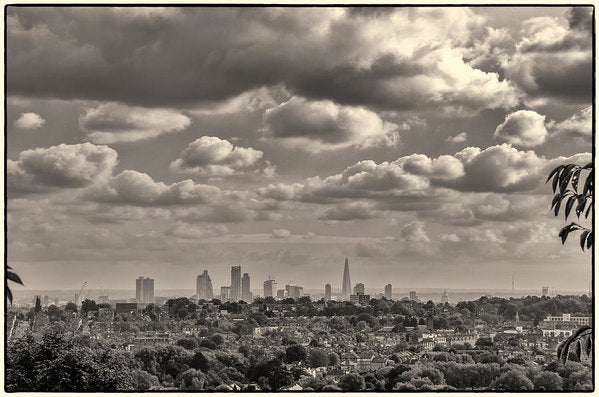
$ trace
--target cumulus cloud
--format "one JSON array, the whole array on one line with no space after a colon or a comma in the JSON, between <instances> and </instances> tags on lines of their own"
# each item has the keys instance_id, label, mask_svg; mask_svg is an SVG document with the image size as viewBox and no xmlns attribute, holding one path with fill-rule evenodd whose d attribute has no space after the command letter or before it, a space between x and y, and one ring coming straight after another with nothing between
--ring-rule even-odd
<instances>
[{"instance_id":1,"label":"cumulus cloud","mask_svg":"<svg viewBox=\"0 0 599 397\"><path fill-rule=\"evenodd\" d=\"M522 40L516 46L516 53L504 60L503 65L507 78L515 82L534 99L541 99L552 98L572 103L590 103L592 94L592 85L588 83L592 78L592 7L572 7L566 16L561 18L547 17L534 17L524 23Z\"/></svg>"},{"instance_id":2,"label":"cumulus cloud","mask_svg":"<svg viewBox=\"0 0 599 397\"><path fill-rule=\"evenodd\" d=\"M515 112L508 114L503 122L497 126L493 136L497 139L501 139L518 146L529 147L537 146L545 142L548 134L545 124L545 116L530 110L520 110Z\"/></svg>"},{"instance_id":3,"label":"cumulus cloud","mask_svg":"<svg viewBox=\"0 0 599 397\"><path fill-rule=\"evenodd\" d=\"M426 243L430 242L430 238L427 235L424 229L424 222L420 221L413 221L404 225L401 231L401 236L405 241L421 243Z\"/></svg>"},{"instance_id":4,"label":"cumulus cloud","mask_svg":"<svg viewBox=\"0 0 599 397\"><path fill-rule=\"evenodd\" d=\"M381 257L388 256L387 250L379 244L371 243L360 242L355 245L355 250L356 256L361 257Z\"/></svg>"},{"instance_id":5,"label":"cumulus cloud","mask_svg":"<svg viewBox=\"0 0 599 397\"><path fill-rule=\"evenodd\" d=\"M161 182L156 182L147 174L132 170L126 170L111 178L105 185L87 191L87 197L95 201L144 206L162 206L214 203L223 198L223 193L218 187L195 183L190 179L168 185Z\"/></svg>"},{"instance_id":6,"label":"cumulus cloud","mask_svg":"<svg viewBox=\"0 0 599 397\"><path fill-rule=\"evenodd\" d=\"M271 238L278 239L286 239L290 237L291 236L291 232L289 230L285 229L273 229L271 233Z\"/></svg>"},{"instance_id":7,"label":"cumulus cloud","mask_svg":"<svg viewBox=\"0 0 599 397\"><path fill-rule=\"evenodd\" d=\"M171 163L170 168L178 172L187 172L213 176L225 176L232 175L239 171L252 167L262 158L263 154L261 151L250 148L236 147L227 140L209 136L203 136L190 143L180 154L180 157Z\"/></svg>"},{"instance_id":8,"label":"cumulus cloud","mask_svg":"<svg viewBox=\"0 0 599 397\"><path fill-rule=\"evenodd\" d=\"M325 213L318 218L321 220L342 221L346 221L364 219L371 219L379 216L372 208L371 204L363 202L355 202L353 203L343 204L339 206L328 209Z\"/></svg>"},{"instance_id":9,"label":"cumulus cloud","mask_svg":"<svg viewBox=\"0 0 599 397\"><path fill-rule=\"evenodd\" d=\"M458 143L466 142L468 137L466 132L462 132L454 136L450 136L446 138L446 140L447 142Z\"/></svg>"},{"instance_id":10,"label":"cumulus cloud","mask_svg":"<svg viewBox=\"0 0 599 397\"><path fill-rule=\"evenodd\" d=\"M414 109L427 105L463 114L483 109L513 106L518 101L519 91L496 73L476 69L463 60L466 44L479 35L487 21L468 8L397 8L379 14L357 13L348 9L331 7L318 9L254 8L171 9L148 16L142 7L116 11L112 9L10 9L7 17L9 94L124 102L144 106L174 106L227 100L260 87L281 84L296 94L315 99L329 99L344 105L361 105L389 110ZM88 23L93 17L102 20L102 24Z\"/></svg>"},{"instance_id":11,"label":"cumulus cloud","mask_svg":"<svg viewBox=\"0 0 599 397\"><path fill-rule=\"evenodd\" d=\"M226 225L204 225L200 226L196 225L192 225L182 222L177 222L174 226L168 229L165 234L169 236L185 239L201 239L209 237L223 236L229 233L229 231Z\"/></svg>"},{"instance_id":12,"label":"cumulus cloud","mask_svg":"<svg viewBox=\"0 0 599 397\"><path fill-rule=\"evenodd\" d=\"M52 188L80 188L94 184L98 184L108 179L117 163L117 152L106 146L99 146L88 143L71 145L63 144L46 148L31 149L21 152L17 161L7 160L8 191L13 194L42 191Z\"/></svg>"},{"instance_id":13,"label":"cumulus cloud","mask_svg":"<svg viewBox=\"0 0 599 397\"><path fill-rule=\"evenodd\" d=\"M286 146L314 152L344 148L352 146L360 148L366 148L376 146L395 146L398 142L399 138L397 125L384 121L375 113L364 108L338 105L330 101L310 101L300 97L293 97L288 101L268 110L264 114L264 126L262 131L266 136L276 139Z\"/></svg>"},{"instance_id":14,"label":"cumulus cloud","mask_svg":"<svg viewBox=\"0 0 599 397\"><path fill-rule=\"evenodd\" d=\"M460 242L461 240L461 239L458 235L454 233L449 233L451 234L442 234L440 237L441 241L450 242Z\"/></svg>"},{"instance_id":15,"label":"cumulus cloud","mask_svg":"<svg viewBox=\"0 0 599 397\"><path fill-rule=\"evenodd\" d=\"M27 113L21 113L18 119L14 120L14 126L21 129L37 129L41 127L45 124L46 120L44 119L36 113L29 112Z\"/></svg>"},{"instance_id":16,"label":"cumulus cloud","mask_svg":"<svg viewBox=\"0 0 599 397\"><path fill-rule=\"evenodd\" d=\"M561 122L554 124L552 127L553 132L557 135L565 137L571 137L577 139L588 140L592 135L592 107L589 106L576 113L569 118Z\"/></svg>"},{"instance_id":17,"label":"cumulus cloud","mask_svg":"<svg viewBox=\"0 0 599 397\"><path fill-rule=\"evenodd\" d=\"M94 143L109 144L119 142L133 142L153 138L164 134L178 132L187 128L191 122L190 118L176 111L165 109L155 109L130 106L113 102L102 104L95 108L88 108L79 120L80 128L87 133L88 138Z\"/></svg>"}]
</instances>

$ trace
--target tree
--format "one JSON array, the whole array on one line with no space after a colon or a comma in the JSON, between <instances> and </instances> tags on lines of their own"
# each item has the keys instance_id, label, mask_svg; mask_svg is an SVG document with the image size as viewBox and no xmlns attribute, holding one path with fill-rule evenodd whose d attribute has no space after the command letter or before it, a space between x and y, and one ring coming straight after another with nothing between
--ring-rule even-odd
<instances>
[{"instance_id":1,"label":"tree","mask_svg":"<svg viewBox=\"0 0 599 397\"><path fill-rule=\"evenodd\" d=\"M68 312L73 313L78 311L77 306L76 304L72 302L68 302L65 306L65 311Z\"/></svg>"},{"instance_id":2,"label":"tree","mask_svg":"<svg viewBox=\"0 0 599 397\"><path fill-rule=\"evenodd\" d=\"M512 391L533 390L534 386L532 382L525 376L525 374L518 370L510 370L502 375L497 379L493 383L491 387L494 390L508 391Z\"/></svg>"},{"instance_id":3,"label":"tree","mask_svg":"<svg viewBox=\"0 0 599 397\"><path fill-rule=\"evenodd\" d=\"M285 352L286 360L287 363L291 363L301 361L305 359L306 357L306 352L303 346L297 344L293 344L289 346L288 346Z\"/></svg>"},{"instance_id":4,"label":"tree","mask_svg":"<svg viewBox=\"0 0 599 397\"><path fill-rule=\"evenodd\" d=\"M364 390L366 386L364 378L360 375L356 373L350 373L343 376L337 385L343 390L348 391L357 391Z\"/></svg>"},{"instance_id":5,"label":"tree","mask_svg":"<svg viewBox=\"0 0 599 397\"><path fill-rule=\"evenodd\" d=\"M193 390L197 391L203 389L206 376L200 371L193 369L188 369L177 376L180 390Z\"/></svg>"},{"instance_id":6,"label":"tree","mask_svg":"<svg viewBox=\"0 0 599 397\"><path fill-rule=\"evenodd\" d=\"M176 341L176 345L180 346L186 349L187 350L194 350L198 347L198 343L196 339L194 338L184 338Z\"/></svg>"},{"instance_id":7,"label":"tree","mask_svg":"<svg viewBox=\"0 0 599 397\"><path fill-rule=\"evenodd\" d=\"M534 390L554 391L558 391L562 390L562 386L563 382L562 378L556 373L548 371L543 371L533 378Z\"/></svg>"},{"instance_id":8,"label":"tree","mask_svg":"<svg viewBox=\"0 0 599 397\"><path fill-rule=\"evenodd\" d=\"M338 365L340 361L339 357L336 353L332 352L328 355L329 362L329 366L334 366Z\"/></svg>"},{"instance_id":9,"label":"tree","mask_svg":"<svg viewBox=\"0 0 599 397\"><path fill-rule=\"evenodd\" d=\"M13 272L11 267L7 265L5 272L6 284L6 296L11 304L12 304L13 298L12 292L9 286L8 281L9 281L22 285L24 285L22 281L18 275L14 272Z\"/></svg>"},{"instance_id":10,"label":"tree","mask_svg":"<svg viewBox=\"0 0 599 397\"><path fill-rule=\"evenodd\" d=\"M98 310L98 306L94 300L86 299L82 302L81 309L81 313L87 315L88 312L91 311L93 312Z\"/></svg>"},{"instance_id":11,"label":"tree","mask_svg":"<svg viewBox=\"0 0 599 397\"><path fill-rule=\"evenodd\" d=\"M329 358L326 353L320 350L316 349L312 349L310 353L309 358L310 365L312 368L323 367L324 367L328 366L329 362Z\"/></svg>"},{"instance_id":12,"label":"tree","mask_svg":"<svg viewBox=\"0 0 599 397\"><path fill-rule=\"evenodd\" d=\"M575 208L575 213L579 221L582 214L586 220L592 213L593 204L594 180L594 168L593 163L589 163L582 167L576 164L571 164L561 165L552 170L546 182L552 179L552 188L554 195L551 208L554 212L555 216L558 216L560 208L564 208L564 212L565 220L567 220L572 209ZM569 234L574 231L581 232L580 239L580 243L582 250L591 248L593 245L593 232L592 228L584 227L574 221L560 229L559 235L563 245ZM578 182L582 182L581 175L583 171L588 171L584 184L582 185ZM582 186L582 191L578 188Z\"/></svg>"}]
</instances>

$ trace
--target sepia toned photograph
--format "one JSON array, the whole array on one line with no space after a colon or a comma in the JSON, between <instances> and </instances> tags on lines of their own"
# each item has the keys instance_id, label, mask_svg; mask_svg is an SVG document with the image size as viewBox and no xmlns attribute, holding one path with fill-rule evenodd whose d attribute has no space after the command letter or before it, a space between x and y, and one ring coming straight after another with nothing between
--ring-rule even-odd
<instances>
[{"instance_id":1,"label":"sepia toned photograph","mask_svg":"<svg viewBox=\"0 0 599 397\"><path fill-rule=\"evenodd\" d=\"M4 189L5 279L2 393L145 392L359 393L446 392L594 392L594 266L595 8L590 4L512 5L304 5L14 4L5 6Z\"/></svg>"}]
</instances>

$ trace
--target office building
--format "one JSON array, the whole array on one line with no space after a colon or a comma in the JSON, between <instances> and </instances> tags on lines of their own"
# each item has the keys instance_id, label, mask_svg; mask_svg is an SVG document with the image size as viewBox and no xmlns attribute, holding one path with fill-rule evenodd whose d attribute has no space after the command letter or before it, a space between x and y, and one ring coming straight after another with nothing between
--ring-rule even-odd
<instances>
[{"instance_id":1,"label":"office building","mask_svg":"<svg viewBox=\"0 0 599 397\"><path fill-rule=\"evenodd\" d=\"M590 326L592 325L592 317L588 316L573 316L569 313L564 313L560 316L549 316L544 319L543 323L547 325L555 326L562 323L572 323L576 325L576 327L580 327L585 325Z\"/></svg>"},{"instance_id":2,"label":"office building","mask_svg":"<svg viewBox=\"0 0 599 397\"><path fill-rule=\"evenodd\" d=\"M238 301L241 296L241 266L231 266L231 279L229 299L232 301Z\"/></svg>"},{"instance_id":3,"label":"office building","mask_svg":"<svg viewBox=\"0 0 599 397\"><path fill-rule=\"evenodd\" d=\"M330 284L327 283L325 286L325 292L324 297L325 301L327 301L331 300L332 293L332 289Z\"/></svg>"},{"instance_id":4,"label":"office building","mask_svg":"<svg viewBox=\"0 0 599 397\"><path fill-rule=\"evenodd\" d=\"M384 288L384 296L387 300L391 300L392 298L392 285L390 284L386 284Z\"/></svg>"},{"instance_id":5,"label":"office building","mask_svg":"<svg viewBox=\"0 0 599 397\"><path fill-rule=\"evenodd\" d=\"M220 293L220 299L223 303L224 302L231 300L230 293L230 287L228 286L221 286Z\"/></svg>"},{"instance_id":6,"label":"office building","mask_svg":"<svg viewBox=\"0 0 599 397\"><path fill-rule=\"evenodd\" d=\"M357 283L354 288L353 290L353 294L355 295L364 294L365 292L365 288L363 283Z\"/></svg>"},{"instance_id":7,"label":"office building","mask_svg":"<svg viewBox=\"0 0 599 397\"><path fill-rule=\"evenodd\" d=\"M342 286L341 298L346 301L350 300L351 290L351 285L349 267L348 258L346 258L345 261Z\"/></svg>"},{"instance_id":8,"label":"office building","mask_svg":"<svg viewBox=\"0 0 599 397\"><path fill-rule=\"evenodd\" d=\"M139 277L136 281L136 302L145 304L154 303L154 280L149 278Z\"/></svg>"},{"instance_id":9,"label":"office building","mask_svg":"<svg viewBox=\"0 0 599 397\"><path fill-rule=\"evenodd\" d=\"M299 286L295 286L287 285L286 284L285 289L287 297L296 299L301 297L303 293L303 287Z\"/></svg>"},{"instance_id":10,"label":"office building","mask_svg":"<svg viewBox=\"0 0 599 397\"><path fill-rule=\"evenodd\" d=\"M370 300L370 295L366 295L361 293L360 294L356 294L350 295L350 302L354 304L365 305L369 304Z\"/></svg>"},{"instance_id":11,"label":"office building","mask_svg":"<svg viewBox=\"0 0 599 397\"><path fill-rule=\"evenodd\" d=\"M284 298L285 298L286 290L282 289L278 289L280 290L277 290L277 298L281 299Z\"/></svg>"},{"instance_id":12,"label":"office building","mask_svg":"<svg viewBox=\"0 0 599 397\"><path fill-rule=\"evenodd\" d=\"M130 314L136 312L138 309L138 304L136 303L122 303L119 302L115 303L115 313L118 314Z\"/></svg>"},{"instance_id":13,"label":"office building","mask_svg":"<svg viewBox=\"0 0 599 397\"><path fill-rule=\"evenodd\" d=\"M263 286L264 290L264 297L273 297L275 296L277 284L275 280L270 278L264 282Z\"/></svg>"},{"instance_id":14,"label":"office building","mask_svg":"<svg viewBox=\"0 0 599 397\"><path fill-rule=\"evenodd\" d=\"M208 275L208 271L204 270L202 274L197 276L196 283L196 294L198 300L202 299L206 300L210 300L214 298L212 285L210 276Z\"/></svg>"},{"instance_id":15,"label":"office building","mask_svg":"<svg viewBox=\"0 0 599 397\"><path fill-rule=\"evenodd\" d=\"M542 289L542 296L549 296L549 287L547 286L543 286Z\"/></svg>"},{"instance_id":16,"label":"office building","mask_svg":"<svg viewBox=\"0 0 599 397\"><path fill-rule=\"evenodd\" d=\"M416 293L416 291L409 291L409 299L410 301L414 301L418 302L419 301L418 297Z\"/></svg>"},{"instance_id":17,"label":"office building","mask_svg":"<svg viewBox=\"0 0 599 397\"><path fill-rule=\"evenodd\" d=\"M242 288L241 299L247 303L251 303L252 301L252 294L250 290L250 277L248 273L243 273L242 282Z\"/></svg>"}]
</instances>

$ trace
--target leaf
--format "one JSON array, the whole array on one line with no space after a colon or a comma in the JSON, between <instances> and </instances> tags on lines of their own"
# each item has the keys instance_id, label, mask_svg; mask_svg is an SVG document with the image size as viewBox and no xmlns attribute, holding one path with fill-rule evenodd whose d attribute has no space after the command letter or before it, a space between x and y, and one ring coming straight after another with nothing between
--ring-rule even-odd
<instances>
[{"instance_id":1,"label":"leaf","mask_svg":"<svg viewBox=\"0 0 599 397\"><path fill-rule=\"evenodd\" d=\"M583 190L583 196L586 196L589 191L592 194L593 181L594 177L594 170L592 170L587 176Z\"/></svg>"},{"instance_id":2,"label":"leaf","mask_svg":"<svg viewBox=\"0 0 599 397\"><path fill-rule=\"evenodd\" d=\"M592 230L587 237L587 249L588 249L593 246L593 240L594 240L593 236L594 232Z\"/></svg>"},{"instance_id":3,"label":"leaf","mask_svg":"<svg viewBox=\"0 0 599 397\"><path fill-rule=\"evenodd\" d=\"M571 196L568 200L566 204L565 215L565 216L566 221L568 217L573 205L576 200L576 196Z\"/></svg>"},{"instance_id":4,"label":"leaf","mask_svg":"<svg viewBox=\"0 0 599 397\"><path fill-rule=\"evenodd\" d=\"M548 177L546 181L546 183L557 173L564 167L564 165L560 165L552 170Z\"/></svg>"},{"instance_id":5,"label":"leaf","mask_svg":"<svg viewBox=\"0 0 599 397\"><path fill-rule=\"evenodd\" d=\"M590 204L587 209L585 215L585 219L588 218L589 214L590 211L593 206L593 202L591 200ZM586 205L586 202L585 203Z\"/></svg>"},{"instance_id":6,"label":"leaf","mask_svg":"<svg viewBox=\"0 0 599 397\"><path fill-rule=\"evenodd\" d=\"M557 184L559 180L559 174L556 174L552 182L552 188L553 192L555 192L557 187Z\"/></svg>"},{"instance_id":7,"label":"leaf","mask_svg":"<svg viewBox=\"0 0 599 397\"><path fill-rule=\"evenodd\" d=\"M21 285L23 285L23 283L20 278L17 274L11 271L7 271L6 274L6 278L11 281L12 281Z\"/></svg>"},{"instance_id":8,"label":"leaf","mask_svg":"<svg viewBox=\"0 0 599 397\"><path fill-rule=\"evenodd\" d=\"M551 210L555 206L557 202L561 197L561 196L558 192L554 197L552 201Z\"/></svg>"},{"instance_id":9,"label":"leaf","mask_svg":"<svg viewBox=\"0 0 599 397\"><path fill-rule=\"evenodd\" d=\"M560 238L561 236L562 245L564 244L570 231L570 225L567 225L562 228L559 234Z\"/></svg>"},{"instance_id":10,"label":"leaf","mask_svg":"<svg viewBox=\"0 0 599 397\"><path fill-rule=\"evenodd\" d=\"M7 287L6 290L6 294L8 299L11 304L12 304L13 300L12 292L11 291L9 287Z\"/></svg>"},{"instance_id":11,"label":"leaf","mask_svg":"<svg viewBox=\"0 0 599 397\"><path fill-rule=\"evenodd\" d=\"M582 168L585 169L592 169L593 167L593 163L591 162L587 164Z\"/></svg>"},{"instance_id":12,"label":"leaf","mask_svg":"<svg viewBox=\"0 0 599 397\"><path fill-rule=\"evenodd\" d=\"M580 237L580 245L583 251L585 250L585 246L586 240L587 237L590 232L590 230L587 230L583 232Z\"/></svg>"},{"instance_id":13,"label":"leaf","mask_svg":"<svg viewBox=\"0 0 599 397\"><path fill-rule=\"evenodd\" d=\"M572 184L574 191L577 191L579 177L580 173L582 170L583 169L579 168L578 169L574 171L572 178Z\"/></svg>"},{"instance_id":14,"label":"leaf","mask_svg":"<svg viewBox=\"0 0 599 397\"><path fill-rule=\"evenodd\" d=\"M564 192L572 175L572 169L578 165L572 164L568 164L565 168L560 175L559 181L560 185L560 190Z\"/></svg>"},{"instance_id":15,"label":"leaf","mask_svg":"<svg viewBox=\"0 0 599 397\"><path fill-rule=\"evenodd\" d=\"M556 204L554 212L555 216L557 216L558 215L561 204L561 201L558 201Z\"/></svg>"},{"instance_id":16,"label":"leaf","mask_svg":"<svg viewBox=\"0 0 599 397\"><path fill-rule=\"evenodd\" d=\"M586 201L580 194L578 197L577 195L578 204L575 211L577 211L576 212L578 219L583 212L586 204Z\"/></svg>"}]
</instances>

